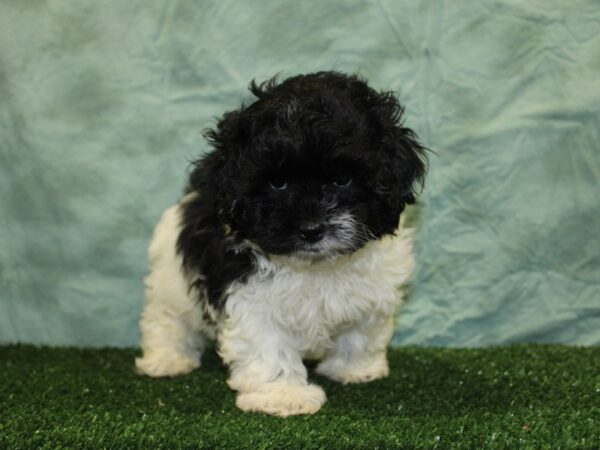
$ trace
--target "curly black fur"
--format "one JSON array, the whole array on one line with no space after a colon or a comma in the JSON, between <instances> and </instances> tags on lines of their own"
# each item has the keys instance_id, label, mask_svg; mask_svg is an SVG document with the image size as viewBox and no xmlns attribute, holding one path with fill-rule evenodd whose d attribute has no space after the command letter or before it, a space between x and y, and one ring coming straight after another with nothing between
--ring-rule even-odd
<instances>
[{"instance_id":1,"label":"curly black fur","mask_svg":"<svg viewBox=\"0 0 600 450\"><path fill-rule=\"evenodd\" d=\"M414 132L403 125L403 109L391 92L375 92L361 77L330 71L292 77L280 83L275 77L259 85L252 81L249 88L256 100L224 115L215 128L206 131L205 135L214 150L196 162L189 183L188 192L197 192L197 196L184 206L183 228L177 244L186 268L201 276L197 283L206 290L212 306L220 306L226 297L225 292L231 281L241 281L254 270L253 251L283 255L302 255L313 258L351 253L369 241L394 232L405 205L415 202L416 190L422 186L426 169L426 155ZM323 235L333 243L338 236L343 235L344 246L327 251L317 245ZM349 233L339 218L349 216L355 221L355 233Z\"/></svg>"}]
</instances>

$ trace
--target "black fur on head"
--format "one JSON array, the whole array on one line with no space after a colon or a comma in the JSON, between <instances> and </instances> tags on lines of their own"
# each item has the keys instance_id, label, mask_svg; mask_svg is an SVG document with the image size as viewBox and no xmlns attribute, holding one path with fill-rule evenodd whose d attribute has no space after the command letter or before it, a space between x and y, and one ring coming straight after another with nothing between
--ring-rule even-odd
<instances>
[{"instance_id":1,"label":"black fur on head","mask_svg":"<svg viewBox=\"0 0 600 450\"><path fill-rule=\"evenodd\" d=\"M403 109L392 93L375 91L360 77L330 71L292 77L280 82L275 78L258 85L253 81L249 87L256 100L224 115L215 128L204 133L214 150L196 162L190 180L189 191L198 192L198 197L187 206L180 246L187 261L199 259L185 250L186 234L211 229L215 231L212 238L225 247L240 250L240 243L246 242L268 254L281 254L316 259L351 253L371 240L394 232L405 205L415 202L416 189L422 186L426 165L425 150L412 130L402 124ZM192 250L203 252L198 244Z\"/></svg>"}]
</instances>

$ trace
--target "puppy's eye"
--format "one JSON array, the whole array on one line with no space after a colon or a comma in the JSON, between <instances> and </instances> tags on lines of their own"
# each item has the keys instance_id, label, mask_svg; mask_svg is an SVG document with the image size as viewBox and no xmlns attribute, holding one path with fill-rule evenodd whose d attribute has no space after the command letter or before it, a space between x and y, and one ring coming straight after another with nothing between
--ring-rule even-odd
<instances>
[{"instance_id":1,"label":"puppy's eye","mask_svg":"<svg viewBox=\"0 0 600 450\"><path fill-rule=\"evenodd\" d=\"M339 178L334 180L333 183L334 186L340 188L345 188L349 186L352 182L352 178L348 177L341 177Z\"/></svg>"},{"instance_id":2,"label":"puppy's eye","mask_svg":"<svg viewBox=\"0 0 600 450\"><path fill-rule=\"evenodd\" d=\"M271 189L278 191L282 191L286 189L288 186L287 182L286 182L282 180L273 180L275 181L271 181L270 184Z\"/></svg>"},{"instance_id":3,"label":"puppy's eye","mask_svg":"<svg viewBox=\"0 0 600 450\"><path fill-rule=\"evenodd\" d=\"M392 191L392 187L388 183L382 182L378 182L376 185L376 189L378 192L385 193L389 193Z\"/></svg>"}]
</instances>

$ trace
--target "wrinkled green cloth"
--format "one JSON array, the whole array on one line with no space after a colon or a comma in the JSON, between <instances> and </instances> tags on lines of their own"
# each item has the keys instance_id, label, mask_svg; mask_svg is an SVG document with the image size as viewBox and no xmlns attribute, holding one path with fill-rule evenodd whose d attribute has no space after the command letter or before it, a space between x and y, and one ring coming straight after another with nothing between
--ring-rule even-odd
<instances>
[{"instance_id":1,"label":"wrinkled green cloth","mask_svg":"<svg viewBox=\"0 0 600 450\"><path fill-rule=\"evenodd\" d=\"M160 1L2 0L0 12L0 343L17 341L61 345L124 346L138 344L137 320L142 306L147 244L160 212L177 200L184 185L189 161L208 149L200 130L214 124L217 116L250 98L245 88L251 79L263 80L279 71L284 76L325 69L362 73L378 89L395 90L406 107L406 121L432 150L427 186L422 197L417 251L419 264L394 342L432 345L475 346L527 341L599 344L600 332L600 4L593 0L547 1L414 1L410 0L336 1Z\"/></svg>"}]
</instances>

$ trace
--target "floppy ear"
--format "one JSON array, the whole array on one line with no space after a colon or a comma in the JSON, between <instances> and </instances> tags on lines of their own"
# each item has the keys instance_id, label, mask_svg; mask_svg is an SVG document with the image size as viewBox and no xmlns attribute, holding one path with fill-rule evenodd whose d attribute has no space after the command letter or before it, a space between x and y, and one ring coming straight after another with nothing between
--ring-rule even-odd
<instances>
[{"instance_id":1,"label":"floppy ear","mask_svg":"<svg viewBox=\"0 0 600 450\"><path fill-rule=\"evenodd\" d=\"M395 127L390 140L391 141L386 144L392 155L392 169L395 183L399 189L400 200L405 204L415 204L417 192L422 189L427 167L427 161L426 148L420 144L414 131L401 125Z\"/></svg>"},{"instance_id":2,"label":"floppy ear","mask_svg":"<svg viewBox=\"0 0 600 450\"><path fill-rule=\"evenodd\" d=\"M427 168L427 149L421 145L415 132L411 129L404 126L403 121L404 109L392 93L384 92L371 97L373 115L371 120L376 124L377 133L381 135L380 162L381 170L379 177L386 191L394 197L400 213L405 205L415 203L415 198L418 190L423 187L424 179Z\"/></svg>"},{"instance_id":3,"label":"floppy ear","mask_svg":"<svg viewBox=\"0 0 600 450\"><path fill-rule=\"evenodd\" d=\"M194 163L194 168L190 176L189 190L196 191L210 202L214 211L222 223L229 223L235 206L236 174L239 174L238 168L240 157L245 140L241 117L241 111L234 111L226 113L220 120L215 128L204 130L203 135L215 149Z\"/></svg>"}]
</instances>

